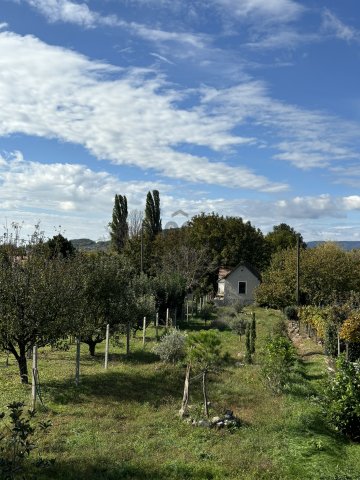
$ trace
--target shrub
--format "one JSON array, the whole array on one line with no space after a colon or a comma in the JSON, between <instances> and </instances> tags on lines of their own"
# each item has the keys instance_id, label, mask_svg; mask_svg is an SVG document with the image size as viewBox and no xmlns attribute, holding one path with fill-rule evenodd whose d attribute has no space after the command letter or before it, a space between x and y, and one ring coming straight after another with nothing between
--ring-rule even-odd
<instances>
[{"instance_id":1,"label":"shrub","mask_svg":"<svg viewBox=\"0 0 360 480\"><path fill-rule=\"evenodd\" d=\"M230 319L229 319L225 317L221 317L221 318L214 319L211 323L211 328L216 329L220 331L223 331L230 330L231 326L229 325L231 324Z\"/></svg>"},{"instance_id":2,"label":"shrub","mask_svg":"<svg viewBox=\"0 0 360 480\"><path fill-rule=\"evenodd\" d=\"M19 477L17 476L22 473L24 461L36 447L36 436L37 428L32 421L35 416L35 411L28 411L25 415L24 410L24 403L20 402L13 402L6 407L10 410L9 419L5 414L0 412L0 419L5 423L0 430L0 478L12 480ZM53 464L54 460L45 461L40 456L36 463L37 466L42 467ZM45 421L38 424L41 431L46 432L51 426L51 421Z\"/></svg>"},{"instance_id":3,"label":"shrub","mask_svg":"<svg viewBox=\"0 0 360 480\"><path fill-rule=\"evenodd\" d=\"M277 334L269 338L266 343L263 356L262 369L261 369L263 377L270 388L276 393L280 393L288 382L291 370L296 358L295 349L291 341L286 336Z\"/></svg>"},{"instance_id":4,"label":"shrub","mask_svg":"<svg viewBox=\"0 0 360 480\"><path fill-rule=\"evenodd\" d=\"M289 321L298 321L298 310L297 306L293 305L289 305L291 306L286 306L284 310L284 313L286 317Z\"/></svg>"},{"instance_id":5,"label":"shrub","mask_svg":"<svg viewBox=\"0 0 360 480\"><path fill-rule=\"evenodd\" d=\"M206 323L206 321L211 319L214 312L215 312L216 308L213 303L206 303L202 308L198 314L199 318L203 319Z\"/></svg>"},{"instance_id":6,"label":"shrub","mask_svg":"<svg viewBox=\"0 0 360 480\"><path fill-rule=\"evenodd\" d=\"M238 335L239 335L241 341L241 336L245 334L247 322L244 318L237 316L230 320L230 327L232 331Z\"/></svg>"},{"instance_id":7,"label":"shrub","mask_svg":"<svg viewBox=\"0 0 360 480\"><path fill-rule=\"evenodd\" d=\"M168 333L161 338L159 343L153 348L153 352L159 356L161 360L167 363L175 363L185 357L185 335L178 330L174 329Z\"/></svg>"},{"instance_id":8,"label":"shrub","mask_svg":"<svg viewBox=\"0 0 360 480\"><path fill-rule=\"evenodd\" d=\"M335 374L328 379L324 387L324 393L322 399L323 408L327 419L335 429L355 440L360 441L360 364L348 362L342 355L336 362L337 369Z\"/></svg>"}]
</instances>

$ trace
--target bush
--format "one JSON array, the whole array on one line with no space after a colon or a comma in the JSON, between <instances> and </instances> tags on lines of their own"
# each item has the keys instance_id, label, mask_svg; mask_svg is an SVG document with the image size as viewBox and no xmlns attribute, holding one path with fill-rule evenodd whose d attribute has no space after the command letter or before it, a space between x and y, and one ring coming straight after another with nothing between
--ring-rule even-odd
<instances>
[{"instance_id":1,"label":"bush","mask_svg":"<svg viewBox=\"0 0 360 480\"><path fill-rule=\"evenodd\" d=\"M175 363L185 357L185 335L178 330L174 329L169 332L161 338L159 343L153 348L153 352L159 356L161 360L167 363Z\"/></svg>"},{"instance_id":2,"label":"bush","mask_svg":"<svg viewBox=\"0 0 360 480\"><path fill-rule=\"evenodd\" d=\"M245 334L247 322L244 318L237 316L233 318L232 318L230 322L230 327L232 331L238 335L239 335L241 341L241 336Z\"/></svg>"},{"instance_id":3,"label":"bush","mask_svg":"<svg viewBox=\"0 0 360 480\"><path fill-rule=\"evenodd\" d=\"M293 305L289 305L291 306L286 306L284 310L284 313L286 317L289 321L298 321L298 310L297 306Z\"/></svg>"},{"instance_id":4,"label":"bush","mask_svg":"<svg viewBox=\"0 0 360 480\"><path fill-rule=\"evenodd\" d=\"M291 370L296 358L295 349L291 341L286 336L278 334L269 338L265 346L263 357L262 368L261 370L267 384L275 393L280 393L288 382Z\"/></svg>"},{"instance_id":5,"label":"bush","mask_svg":"<svg viewBox=\"0 0 360 480\"><path fill-rule=\"evenodd\" d=\"M230 319L229 319L225 317L221 317L221 318L214 319L211 323L210 327L217 330L222 331L230 330Z\"/></svg>"},{"instance_id":6,"label":"bush","mask_svg":"<svg viewBox=\"0 0 360 480\"><path fill-rule=\"evenodd\" d=\"M202 308L198 314L199 318L203 319L206 323L207 320L210 320L215 312L216 308L214 305L214 304L207 302Z\"/></svg>"},{"instance_id":7,"label":"bush","mask_svg":"<svg viewBox=\"0 0 360 480\"><path fill-rule=\"evenodd\" d=\"M14 402L6 406L10 411L8 418L4 413L0 413L0 418L4 423L0 431L0 478L12 480L19 477L23 470L25 460L36 447L36 434L38 430L33 421L35 415L35 411L28 411L24 414L24 403L20 402ZM54 460L43 460L40 456L35 465L39 467L45 467L54 463ZM39 429L44 433L52 426L50 421L38 422Z\"/></svg>"},{"instance_id":8,"label":"bush","mask_svg":"<svg viewBox=\"0 0 360 480\"><path fill-rule=\"evenodd\" d=\"M355 440L360 441L360 364L348 362L342 355L336 362L337 369L335 374L329 378L324 387L324 393L322 399L323 408L327 419L335 429Z\"/></svg>"}]
</instances>

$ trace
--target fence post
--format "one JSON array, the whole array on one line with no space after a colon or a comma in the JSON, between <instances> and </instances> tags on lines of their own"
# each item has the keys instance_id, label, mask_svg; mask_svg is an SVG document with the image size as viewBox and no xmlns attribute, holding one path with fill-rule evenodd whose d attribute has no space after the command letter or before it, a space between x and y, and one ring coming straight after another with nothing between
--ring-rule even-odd
<instances>
[{"instance_id":1,"label":"fence post","mask_svg":"<svg viewBox=\"0 0 360 480\"><path fill-rule=\"evenodd\" d=\"M108 367L109 348L110 327L110 326L111 325L107 324L106 329L106 335L105 352L105 361L104 368L107 369Z\"/></svg>"},{"instance_id":2,"label":"fence post","mask_svg":"<svg viewBox=\"0 0 360 480\"><path fill-rule=\"evenodd\" d=\"M31 401L32 409L34 412L36 405L37 378L38 372L38 360L37 347L35 344L33 347L33 352L32 373L32 395L31 393L32 398Z\"/></svg>"},{"instance_id":3,"label":"fence post","mask_svg":"<svg viewBox=\"0 0 360 480\"><path fill-rule=\"evenodd\" d=\"M155 324L156 339L158 342L158 336L159 320L159 314L158 312L156 313Z\"/></svg>"},{"instance_id":4,"label":"fence post","mask_svg":"<svg viewBox=\"0 0 360 480\"><path fill-rule=\"evenodd\" d=\"M76 362L75 381L75 385L78 386L79 386L80 378L80 337L76 337Z\"/></svg>"},{"instance_id":5,"label":"fence post","mask_svg":"<svg viewBox=\"0 0 360 480\"><path fill-rule=\"evenodd\" d=\"M146 315L143 319L143 347L145 346L146 336Z\"/></svg>"},{"instance_id":6,"label":"fence post","mask_svg":"<svg viewBox=\"0 0 360 480\"><path fill-rule=\"evenodd\" d=\"M167 308L166 311L166 328L170 327L169 326L169 308Z\"/></svg>"}]
</instances>

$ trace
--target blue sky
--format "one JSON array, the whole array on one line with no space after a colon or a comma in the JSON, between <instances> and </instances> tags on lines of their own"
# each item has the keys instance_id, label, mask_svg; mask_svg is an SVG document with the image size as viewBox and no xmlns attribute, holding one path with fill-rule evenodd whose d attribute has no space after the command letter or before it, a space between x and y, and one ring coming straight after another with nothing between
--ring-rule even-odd
<instances>
[{"instance_id":1,"label":"blue sky","mask_svg":"<svg viewBox=\"0 0 360 480\"><path fill-rule=\"evenodd\" d=\"M143 208L147 190L160 190L164 225L179 208L191 216L202 211L241 216L266 233L276 224L286 222L301 232L306 240L360 240L360 92L359 88L360 56L360 3L356 0L32 0L0 0L0 219L3 225L21 221L24 233L29 232L38 220L47 237L59 230L69 238L89 237L95 240L106 237L115 193L126 194L131 212Z\"/></svg>"}]
</instances>

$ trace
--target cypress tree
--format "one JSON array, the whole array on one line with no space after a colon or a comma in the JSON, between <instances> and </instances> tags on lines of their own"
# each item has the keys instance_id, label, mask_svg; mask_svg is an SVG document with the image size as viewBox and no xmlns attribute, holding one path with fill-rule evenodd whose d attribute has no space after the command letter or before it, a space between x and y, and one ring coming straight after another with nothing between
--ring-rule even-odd
<instances>
[{"instance_id":1,"label":"cypress tree","mask_svg":"<svg viewBox=\"0 0 360 480\"><path fill-rule=\"evenodd\" d=\"M149 190L146 200L145 213L144 227L147 234L151 240L155 238L156 235L162 231L161 217L160 204L160 198L159 191L153 189L152 194Z\"/></svg>"},{"instance_id":2,"label":"cypress tree","mask_svg":"<svg viewBox=\"0 0 360 480\"><path fill-rule=\"evenodd\" d=\"M128 215L127 200L126 196L118 195L116 193L115 197L112 218L112 222L109 223L111 240L111 245L112 249L118 253L122 251L128 238L128 226L127 219Z\"/></svg>"}]
</instances>

